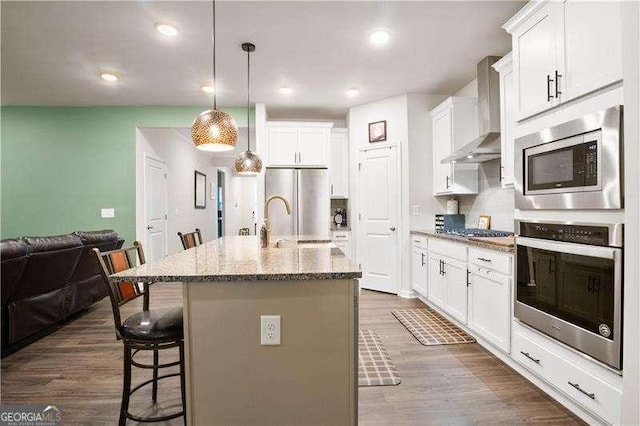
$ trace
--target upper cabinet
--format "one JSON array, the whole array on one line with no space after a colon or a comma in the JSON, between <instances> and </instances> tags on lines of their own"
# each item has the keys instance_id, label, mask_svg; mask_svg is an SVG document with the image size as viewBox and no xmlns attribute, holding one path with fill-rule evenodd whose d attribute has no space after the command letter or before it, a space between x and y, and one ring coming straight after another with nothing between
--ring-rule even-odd
<instances>
[{"instance_id":1,"label":"upper cabinet","mask_svg":"<svg viewBox=\"0 0 640 426\"><path fill-rule=\"evenodd\" d=\"M329 173L330 183L330 193L332 198L348 198L349 176L349 155L348 130L344 128L334 128L331 132L330 155Z\"/></svg>"},{"instance_id":2,"label":"upper cabinet","mask_svg":"<svg viewBox=\"0 0 640 426\"><path fill-rule=\"evenodd\" d=\"M318 122L267 122L267 147L268 157L267 162L268 166L288 166L295 167L316 166L327 167L329 163L330 144L332 123Z\"/></svg>"},{"instance_id":3,"label":"upper cabinet","mask_svg":"<svg viewBox=\"0 0 640 426\"><path fill-rule=\"evenodd\" d=\"M503 26L512 35L513 51L513 69L516 91L516 121L524 119L618 81L622 79L620 15L619 2L585 2L578 0L568 0L564 2L531 2Z\"/></svg>"},{"instance_id":4,"label":"upper cabinet","mask_svg":"<svg viewBox=\"0 0 640 426\"><path fill-rule=\"evenodd\" d=\"M431 111L433 139L433 187L434 195L464 194L478 194L478 167L475 163L466 165L449 163L441 164L441 160L450 155L454 150L471 141L478 135L477 112L477 99L464 97L450 97Z\"/></svg>"},{"instance_id":5,"label":"upper cabinet","mask_svg":"<svg viewBox=\"0 0 640 426\"><path fill-rule=\"evenodd\" d=\"M492 65L493 67L500 75L500 108L501 130L501 164L500 179L503 188L513 187L514 183L514 148L515 106L515 98L512 53L511 52Z\"/></svg>"}]
</instances>

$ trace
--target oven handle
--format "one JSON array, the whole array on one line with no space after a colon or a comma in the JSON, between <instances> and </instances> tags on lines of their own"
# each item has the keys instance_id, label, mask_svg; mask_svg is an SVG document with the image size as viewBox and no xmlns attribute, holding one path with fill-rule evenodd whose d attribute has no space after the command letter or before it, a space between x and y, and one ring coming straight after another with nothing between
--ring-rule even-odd
<instances>
[{"instance_id":1,"label":"oven handle","mask_svg":"<svg viewBox=\"0 0 640 426\"><path fill-rule=\"evenodd\" d=\"M588 256L606 259L610 259L617 261L621 259L621 249L609 247L593 246L581 244L557 242L517 236L516 239L516 245L563 253Z\"/></svg>"}]
</instances>

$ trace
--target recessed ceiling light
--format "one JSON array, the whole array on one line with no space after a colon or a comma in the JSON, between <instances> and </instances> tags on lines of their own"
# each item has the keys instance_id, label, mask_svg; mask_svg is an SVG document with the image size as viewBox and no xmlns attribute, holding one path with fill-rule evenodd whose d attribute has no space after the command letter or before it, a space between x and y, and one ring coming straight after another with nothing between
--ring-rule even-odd
<instances>
[{"instance_id":1,"label":"recessed ceiling light","mask_svg":"<svg viewBox=\"0 0 640 426\"><path fill-rule=\"evenodd\" d=\"M360 90L357 88L350 88L352 89L348 89L346 93L348 97L349 96L352 97L357 96L360 94Z\"/></svg>"},{"instance_id":2,"label":"recessed ceiling light","mask_svg":"<svg viewBox=\"0 0 640 426\"><path fill-rule=\"evenodd\" d=\"M166 23L161 23L159 22L155 24L155 26L156 30L162 34L166 36L174 36L178 34L178 30L176 27Z\"/></svg>"},{"instance_id":3,"label":"recessed ceiling light","mask_svg":"<svg viewBox=\"0 0 640 426\"><path fill-rule=\"evenodd\" d=\"M119 80L119 76L113 73L105 72L104 72L100 74L101 79L102 79L109 82L114 82Z\"/></svg>"},{"instance_id":4,"label":"recessed ceiling light","mask_svg":"<svg viewBox=\"0 0 640 426\"><path fill-rule=\"evenodd\" d=\"M379 29L374 31L369 34L369 40L372 45L378 46L382 46L387 44L390 38L390 34L388 30L383 29Z\"/></svg>"},{"instance_id":5,"label":"recessed ceiling light","mask_svg":"<svg viewBox=\"0 0 640 426\"><path fill-rule=\"evenodd\" d=\"M205 86L207 85L201 87L201 89L202 91L208 94L212 94L214 92L214 88L211 86Z\"/></svg>"},{"instance_id":6,"label":"recessed ceiling light","mask_svg":"<svg viewBox=\"0 0 640 426\"><path fill-rule=\"evenodd\" d=\"M292 89L291 88L287 86L282 86L284 87L280 87L279 92L279 93L284 95L288 95L292 93Z\"/></svg>"}]
</instances>

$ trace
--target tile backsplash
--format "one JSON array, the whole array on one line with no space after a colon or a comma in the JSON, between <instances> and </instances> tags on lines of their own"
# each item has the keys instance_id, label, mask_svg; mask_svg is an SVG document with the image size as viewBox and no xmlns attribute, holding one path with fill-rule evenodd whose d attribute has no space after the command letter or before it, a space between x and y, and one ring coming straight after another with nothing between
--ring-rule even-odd
<instances>
[{"instance_id":1,"label":"tile backsplash","mask_svg":"<svg viewBox=\"0 0 640 426\"><path fill-rule=\"evenodd\" d=\"M459 205L459 213L466 215L466 227L477 227L479 216L483 214L491 215L491 229L510 231L514 231L514 212L515 208L514 199L514 190L511 188L505 189L501 187L500 176L500 159L490 161L481 163L479 169L479 194L475 195L459 195L454 197L458 199ZM446 205L447 197L438 197L443 213L446 209Z\"/></svg>"}]
</instances>

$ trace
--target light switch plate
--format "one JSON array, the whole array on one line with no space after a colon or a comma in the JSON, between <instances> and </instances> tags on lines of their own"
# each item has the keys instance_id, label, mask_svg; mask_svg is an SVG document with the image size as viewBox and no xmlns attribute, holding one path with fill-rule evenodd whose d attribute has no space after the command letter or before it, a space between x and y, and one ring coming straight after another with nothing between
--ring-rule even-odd
<instances>
[{"instance_id":1,"label":"light switch plate","mask_svg":"<svg viewBox=\"0 0 640 426\"><path fill-rule=\"evenodd\" d=\"M102 208L101 211L101 217L104 218L114 218L115 216L115 209L113 208Z\"/></svg>"},{"instance_id":2,"label":"light switch plate","mask_svg":"<svg viewBox=\"0 0 640 426\"><path fill-rule=\"evenodd\" d=\"M419 216L420 212L420 205L413 205L412 208L412 214L415 216Z\"/></svg>"}]
</instances>

